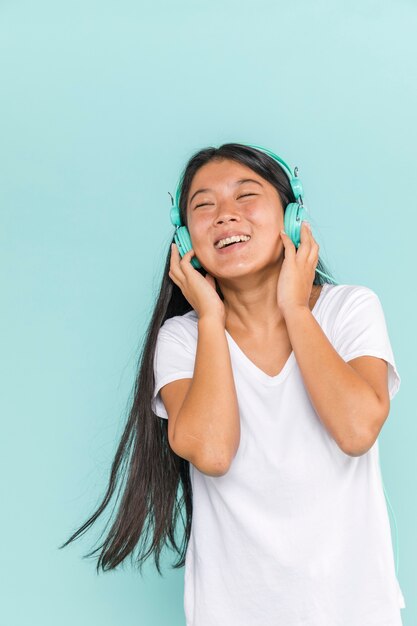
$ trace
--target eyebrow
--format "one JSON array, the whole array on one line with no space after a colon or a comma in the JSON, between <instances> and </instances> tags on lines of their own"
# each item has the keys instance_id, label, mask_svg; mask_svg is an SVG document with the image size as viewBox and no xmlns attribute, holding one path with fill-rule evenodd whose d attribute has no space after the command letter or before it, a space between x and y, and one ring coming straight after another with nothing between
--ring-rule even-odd
<instances>
[{"instance_id":1,"label":"eyebrow","mask_svg":"<svg viewBox=\"0 0 417 626\"><path fill-rule=\"evenodd\" d=\"M246 182L253 182L261 186L262 187L263 185L258 181L254 179L248 178L245 178L235 181L235 186L237 186ZM199 193L211 191L213 190L209 188L203 188L205 189L200 189L195 192L192 196L189 202L190 205L195 196Z\"/></svg>"}]
</instances>

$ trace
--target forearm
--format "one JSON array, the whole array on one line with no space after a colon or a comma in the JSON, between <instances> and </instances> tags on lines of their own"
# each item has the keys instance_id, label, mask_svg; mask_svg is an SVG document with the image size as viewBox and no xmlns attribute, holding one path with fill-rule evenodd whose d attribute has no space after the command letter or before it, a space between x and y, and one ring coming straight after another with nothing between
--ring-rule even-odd
<instances>
[{"instance_id":1,"label":"forearm","mask_svg":"<svg viewBox=\"0 0 417 626\"><path fill-rule=\"evenodd\" d=\"M379 400L373 389L336 351L308 307L296 307L285 313L287 330L305 385L314 408L323 424L338 444L341 449L346 450L354 449L358 442L367 440L369 433L370 416L378 412Z\"/></svg>"},{"instance_id":2,"label":"forearm","mask_svg":"<svg viewBox=\"0 0 417 626\"><path fill-rule=\"evenodd\" d=\"M202 467L219 469L219 473L230 464L238 448L240 439L240 421L237 398L227 340L224 327L220 320L213 318L199 318L198 323L198 338L193 379L189 390L176 420L174 438L180 438L182 445L198 452L194 456L199 458Z\"/></svg>"}]
</instances>

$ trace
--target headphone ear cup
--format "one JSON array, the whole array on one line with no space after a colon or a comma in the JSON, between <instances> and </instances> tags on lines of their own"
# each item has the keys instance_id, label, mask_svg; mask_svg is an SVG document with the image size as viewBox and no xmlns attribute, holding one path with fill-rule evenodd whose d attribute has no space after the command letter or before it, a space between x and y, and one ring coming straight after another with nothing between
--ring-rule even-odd
<instances>
[{"instance_id":1,"label":"headphone ear cup","mask_svg":"<svg viewBox=\"0 0 417 626\"><path fill-rule=\"evenodd\" d=\"M182 226L177 228L174 235L174 240L178 248L181 258L189 251L192 249L191 238L187 226ZM196 270L202 267L198 260L196 256L194 255L191 260L191 263Z\"/></svg>"},{"instance_id":2,"label":"headphone ear cup","mask_svg":"<svg viewBox=\"0 0 417 626\"><path fill-rule=\"evenodd\" d=\"M180 210L178 206L174 204L171 208L170 211L170 217L171 223L175 226L181 226L181 221Z\"/></svg>"},{"instance_id":3,"label":"headphone ear cup","mask_svg":"<svg viewBox=\"0 0 417 626\"><path fill-rule=\"evenodd\" d=\"M285 209L284 214L284 229L288 236L290 237L296 248L298 248L300 244L301 236L301 222L305 219L306 215L304 207L298 203L289 203Z\"/></svg>"}]
</instances>

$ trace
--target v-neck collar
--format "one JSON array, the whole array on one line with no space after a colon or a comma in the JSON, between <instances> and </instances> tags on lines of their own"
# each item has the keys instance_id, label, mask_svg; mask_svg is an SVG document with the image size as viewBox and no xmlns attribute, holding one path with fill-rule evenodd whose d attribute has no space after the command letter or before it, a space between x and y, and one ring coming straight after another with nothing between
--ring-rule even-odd
<instances>
[{"instance_id":1,"label":"v-neck collar","mask_svg":"<svg viewBox=\"0 0 417 626\"><path fill-rule=\"evenodd\" d=\"M295 354L293 350L291 352L283 367L277 375L273 376L269 375L261 369L246 355L226 329L225 328L226 335L229 341L229 344L253 375L261 382L267 385L274 385L282 383L285 380L296 361ZM330 283L323 283L319 296L311 310L314 315L317 311L318 305L322 301L324 293Z\"/></svg>"}]
</instances>

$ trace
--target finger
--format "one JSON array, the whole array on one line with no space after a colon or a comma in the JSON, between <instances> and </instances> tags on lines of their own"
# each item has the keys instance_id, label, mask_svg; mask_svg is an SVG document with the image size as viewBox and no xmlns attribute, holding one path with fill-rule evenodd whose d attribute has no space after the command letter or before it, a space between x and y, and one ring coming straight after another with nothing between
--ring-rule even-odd
<instances>
[{"instance_id":1,"label":"finger","mask_svg":"<svg viewBox=\"0 0 417 626\"><path fill-rule=\"evenodd\" d=\"M286 258L293 257L295 256L296 250L295 246L290 237L284 232L286 231L282 229L280 232L282 240L284 245L285 251L285 256Z\"/></svg>"},{"instance_id":2,"label":"finger","mask_svg":"<svg viewBox=\"0 0 417 626\"><path fill-rule=\"evenodd\" d=\"M188 251L181 257L179 262L180 264L181 269L185 272L191 269L194 269L191 263L191 260L193 256L195 256L194 250L192 248Z\"/></svg>"},{"instance_id":3,"label":"finger","mask_svg":"<svg viewBox=\"0 0 417 626\"><path fill-rule=\"evenodd\" d=\"M171 259L176 258L179 256L179 251L177 246L175 242L171 243Z\"/></svg>"},{"instance_id":4,"label":"finger","mask_svg":"<svg viewBox=\"0 0 417 626\"><path fill-rule=\"evenodd\" d=\"M186 260L190 260L193 255L194 257L194 253L195 255L193 248L192 248L186 252L181 258L181 260L188 259Z\"/></svg>"},{"instance_id":5,"label":"finger","mask_svg":"<svg viewBox=\"0 0 417 626\"><path fill-rule=\"evenodd\" d=\"M181 270L180 260L181 260L179 251L177 246L175 243L171 243L171 249L170 268L169 275L172 280L178 284L181 279L183 279L183 273Z\"/></svg>"},{"instance_id":6,"label":"finger","mask_svg":"<svg viewBox=\"0 0 417 626\"><path fill-rule=\"evenodd\" d=\"M301 257L307 258L310 254L313 241L311 230L311 225L305 220L303 220L301 225L300 234L300 245L298 249L297 254Z\"/></svg>"},{"instance_id":7,"label":"finger","mask_svg":"<svg viewBox=\"0 0 417 626\"><path fill-rule=\"evenodd\" d=\"M311 223L306 220L305 219L302 223L304 226L303 234L305 235L304 241L310 243L308 258L309 260L318 256L319 246L312 233Z\"/></svg>"},{"instance_id":8,"label":"finger","mask_svg":"<svg viewBox=\"0 0 417 626\"><path fill-rule=\"evenodd\" d=\"M315 264L317 263L319 256L319 251L320 247L318 243L314 240L312 244L311 250L308 257L308 262Z\"/></svg>"},{"instance_id":9,"label":"finger","mask_svg":"<svg viewBox=\"0 0 417 626\"><path fill-rule=\"evenodd\" d=\"M307 220L303 220L302 224L304 224L306 228L305 229L310 239L313 243L316 243L316 241L312 231L312 227L311 223Z\"/></svg>"},{"instance_id":10,"label":"finger","mask_svg":"<svg viewBox=\"0 0 417 626\"><path fill-rule=\"evenodd\" d=\"M311 225L308 221L304 220L303 219L301 226L301 231L300 229L301 237L301 242L304 239L305 242L311 242L313 238L311 227Z\"/></svg>"},{"instance_id":11,"label":"finger","mask_svg":"<svg viewBox=\"0 0 417 626\"><path fill-rule=\"evenodd\" d=\"M182 276L178 270L172 267L170 267L170 269L168 273L169 278L177 285L179 286L180 284L180 280L182 277Z\"/></svg>"},{"instance_id":12,"label":"finger","mask_svg":"<svg viewBox=\"0 0 417 626\"><path fill-rule=\"evenodd\" d=\"M188 260L189 259L194 255L194 251L192 249L186 253L186 254L181 257L178 247L176 243L171 243L171 262L173 261L175 265L179 266L179 265L184 259Z\"/></svg>"},{"instance_id":13,"label":"finger","mask_svg":"<svg viewBox=\"0 0 417 626\"><path fill-rule=\"evenodd\" d=\"M188 251L181 257L178 248L175 253L176 257L174 268L171 268L169 274L171 279L181 290L184 295L188 285L191 285L190 281L195 280L195 275L200 273L191 265L191 258L195 256L193 248ZM174 244L172 248L177 248Z\"/></svg>"},{"instance_id":14,"label":"finger","mask_svg":"<svg viewBox=\"0 0 417 626\"><path fill-rule=\"evenodd\" d=\"M170 269L172 270L178 266L179 262L179 252L176 244L175 243L171 243L171 248L170 265Z\"/></svg>"}]
</instances>

